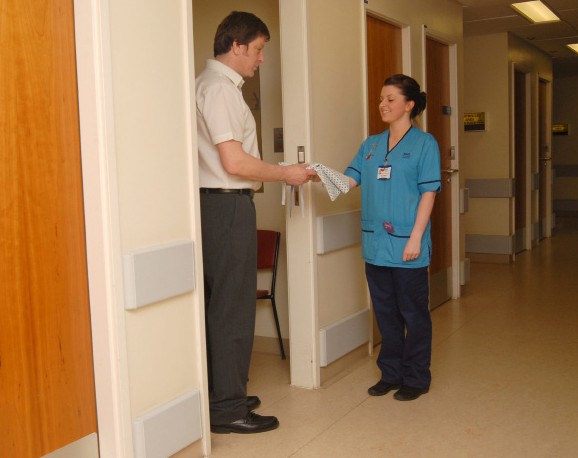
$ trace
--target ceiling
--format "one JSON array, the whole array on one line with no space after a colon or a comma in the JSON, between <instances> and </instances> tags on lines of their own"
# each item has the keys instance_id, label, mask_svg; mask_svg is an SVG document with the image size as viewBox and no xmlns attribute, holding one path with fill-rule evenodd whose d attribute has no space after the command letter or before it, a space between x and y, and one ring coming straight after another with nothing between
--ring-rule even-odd
<instances>
[{"instance_id":1,"label":"ceiling","mask_svg":"<svg viewBox=\"0 0 578 458\"><path fill-rule=\"evenodd\" d=\"M554 71L566 72L570 71L578 73L578 55L568 48L565 44L578 43L578 0L541 0L561 18L560 22L540 24L532 24L519 15L511 8L510 4L521 0L456 0L463 5L464 35L467 36L509 32L525 40L550 55L553 59Z\"/></svg>"}]
</instances>

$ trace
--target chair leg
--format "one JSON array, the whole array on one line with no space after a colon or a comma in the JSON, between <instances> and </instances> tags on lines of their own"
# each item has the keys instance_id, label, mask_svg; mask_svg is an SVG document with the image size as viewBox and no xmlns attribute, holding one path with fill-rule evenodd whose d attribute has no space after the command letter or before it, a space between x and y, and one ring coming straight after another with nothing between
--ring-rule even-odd
<instances>
[{"instance_id":1,"label":"chair leg","mask_svg":"<svg viewBox=\"0 0 578 458\"><path fill-rule=\"evenodd\" d=\"M274 297L272 297L271 300L272 307L276 326L279 343L281 352L281 356L284 361L286 358L284 347L281 335L280 327L279 322L276 305Z\"/></svg>"}]
</instances>

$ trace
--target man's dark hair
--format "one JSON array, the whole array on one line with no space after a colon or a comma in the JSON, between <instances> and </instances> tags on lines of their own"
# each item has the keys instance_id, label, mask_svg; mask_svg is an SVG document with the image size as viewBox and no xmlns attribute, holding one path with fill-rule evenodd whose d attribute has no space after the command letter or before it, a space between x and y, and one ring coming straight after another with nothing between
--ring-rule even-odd
<instances>
[{"instance_id":1,"label":"man's dark hair","mask_svg":"<svg viewBox=\"0 0 578 458\"><path fill-rule=\"evenodd\" d=\"M256 38L260 36L264 36L268 42L270 38L270 34L268 29L264 22L252 13L233 11L221 22L217 29L214 41L214 57L227 53L231 48L235 41L239 44L247 45Z\"/></svg>"}]
</instances>

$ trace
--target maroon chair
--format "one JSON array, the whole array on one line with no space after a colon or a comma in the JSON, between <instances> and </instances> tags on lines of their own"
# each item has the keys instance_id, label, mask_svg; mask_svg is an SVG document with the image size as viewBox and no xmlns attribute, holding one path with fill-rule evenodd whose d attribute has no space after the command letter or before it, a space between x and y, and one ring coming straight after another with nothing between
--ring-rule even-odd
<instances>
[{"instance_id":1,"label":"maroon chair","mask_svg":"<svg viewBox=\"0 0 578 458\"><path fill-rule=\"evenodd\" d=\"M257 266L258 270L272 270L271 282L271 286L269 290L257 290L256 295L257 300L266 299L271 301L282 359L286 359L280 328L275 299L275 291L279 249L281 233L270 230L257 230Z\"/></svg>"}]
</instances>

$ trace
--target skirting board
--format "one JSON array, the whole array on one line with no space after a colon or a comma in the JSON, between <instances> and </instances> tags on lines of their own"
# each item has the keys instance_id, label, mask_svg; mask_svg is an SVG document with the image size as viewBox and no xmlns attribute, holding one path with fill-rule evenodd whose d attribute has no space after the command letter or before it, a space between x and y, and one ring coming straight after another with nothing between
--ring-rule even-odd
<instances>
[{"instance_id":1,"label":"skirting board","mask_svg":"<svg viewBox=\"0 0 578 458\"><path fill-rule=\"evenodd\" d=\"M200 402L200 395L198 390L194 390L171 401L149 411L133 421L133 439L136 458L167 458L193 443L202 437Z\"/></svg>"},{"instance_id":2,"label":"skirting board","mask_svg":"<svg viewBox=\"0 0 578 458\"><path fill-rule=\"evenodd\" d=\"M325 367L361 345L369 341L370 333L370 309L365 309L341 320L320 330L320 366Z\"/></svg>"}]
</instances>

